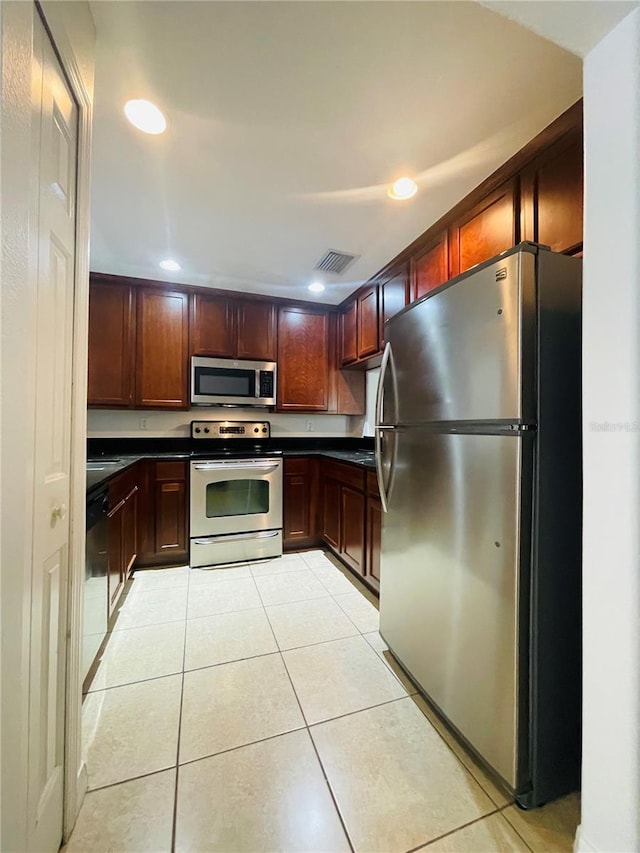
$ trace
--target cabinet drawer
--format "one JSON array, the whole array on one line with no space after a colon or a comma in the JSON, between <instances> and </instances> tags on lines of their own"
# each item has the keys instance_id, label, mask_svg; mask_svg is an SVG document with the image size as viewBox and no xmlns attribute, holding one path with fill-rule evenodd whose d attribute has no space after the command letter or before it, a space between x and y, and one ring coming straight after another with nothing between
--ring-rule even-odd
<instances>
[{"instance_id":1,"label":"cabinet drawer","mask_svg":"<svg viewBox=\"0 0 640 853\"><path fill-rule=\"evenodd\" d=\"M173 481L186 479L186 463L181 461L158 461L156 464L156 480L169 480Z\"/></svg>"},{"instance_id":2,"label":"cabinet drawer","mask_svg":"<svg viewBox=\"0 0 640 853\"><path fill-rule=\"evenodd\" d=\"M365 469L329 460L325 460L323 467L323 473L325 477L331 478L364 492L365 484Z\"/></svg>"},{"instance_id":3,"label":"cabinet drawer","mask_svg":"<svg viewBox=\"0 0 640 853\"><path fill-rule=\"evenodd\" d=\"M375 497L379 497L379 490L377 476L376 472L373 470L367 470L366 475L366 488L367 494Z\"/></svg>"},{"instance_id":4,"label":"cabinet drawer","mask_svg":"<svg viewBox=\"0 0 640 853\"><path fill-rule=\"evenodd\" d=\"M311 459L307 457L288 457L284 459L284 471L285 475L292 474L308 474L311 469Z\"/></svg>"}]
</instances>

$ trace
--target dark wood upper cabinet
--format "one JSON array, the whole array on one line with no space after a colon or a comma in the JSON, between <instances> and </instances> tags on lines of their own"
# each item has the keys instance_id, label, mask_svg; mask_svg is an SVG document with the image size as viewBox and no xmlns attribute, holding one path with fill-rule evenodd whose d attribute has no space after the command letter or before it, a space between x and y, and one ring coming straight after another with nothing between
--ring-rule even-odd
<instances>
[{"instance_id":1,"label":"dark wood upper cabinet","mask_svg":"<svg viewBox=\"0 0 640 853\"><path fill-rule=\"evenodd\" d=\"M404 308L409 302L409 267L407 263L403 263L379 284L379 313L380 317L379 330L380 349L383 349L385 344L384 327L385 322Z\"/></svg>"},{"instance_id":2,"label":"dark wood upper cabinet","mask_svg":"<svg viewBox=\"0 0 640 853\"><path fill-rule=\"evenodd\" d=\"M555 146L538 158L523 172L521 186L521 210L522 238L550 246L553 251L575 254L581 250L583 239L583 152L581 135L573 134L564 145Z\"/></svg>"},{"instance_id":3,"label":"dark wood upper cabinet","mask_svg":"<svg viewBox=\"0 0 640 853\"><path fill-rule=\"evenodd\" d=\"M277 356L276 335L276 310L274 304L266 301L258 301L240 300L237 305L237 318L236 322L237 334L236 357L241 358L268 361L275 361Z\"/></svg>"},{"instance_id":4,"label":"dark wood upper cabinet","mask_svg":"<svg viewBox=\"0 0 640 853\"><path fill-rule=\"evenodd\" d=\"M449 279L448 236L445 229L436 237L429 246L411 261L411 293L412 301L417 300Z\"/></svg>"},{"instance_id":5,"label":"dark wood upper cabinet","mask_svg":"<svg viewBox=\"0 0 640 853\"><path fill-rule=\"evenodd\" d=\"M137 347L136 370L136 406L143 408L188 408L188 350L189 332L188 295L183 292L153 288L139 288L137 294Z\"/></svg>"},{"instance_id":6,"label":"dark wood upper cabinet","mask_svg":"<svg viewBox=\"0 0 640 853\"><path fill-rule=\"evenodd\" d=\"M191 351L192 355L274 361L277 355L276 338L276 311L274 303L264 300L239 300L217 295L194 294L192 298L191 319Z\"/></svg>"},{"instance_id":7,"label":"dark wood upper cabinet","mask_svg":"<svg viewBox=\"0 0 640 853\"><path fill-rule=\"evenodd\" d=\"M508 181L453 222L450 229L450 276L455 276L515 245L519 237L516 219L516 179Z\"/></svg>"},{"instance_id":8,"label":"dark wood upper cabinet","mask_svg":"<svg viewBox=\"0 0 640 853\"><path fill-rule=\"evenodd\" d=\"M132 407L134 398L135 308L135 298L132 288L128 285L113 283L102 283L92 280L90 291L89 306L88 398L88 406L115 407Z\"/></svg>"},{"instance_id":9,"label":"dark wood upper cabinet","mask_svg":"<svg viewBox=\"0 0 640 853\"><path fill-rule=\"evenodd\" d=\"M326 411L328 407L330 354L329 349L329 318L327 313L314 308L281 306L278 315L278 375L277 410Z\"/></svg>"},{"instance_id":10,"label":"dark wood upper cabinet","mask_svg":"<svg viewBox=\"0 0 640 853\"><path fill-rule=\"evenodd\" d=\"M357 338L357 302L354 298L340 314L340 334L341 356L341 364L346 365L352 363L357 360L358 355Z\"/></svg>"},{"instance_id":11,"label":"dark wood upper cabinet","mask_svg":"<svg viewBox=\"0 0 640 853\"><path fill-rule=\"evenodd\" d=\"M357 332L358 358L365 358L378 352L379 348L379 320L378 289L377 285L371 285L357 294Z\"/></svg>"},{"instance_id":12,"label":"dark wood upper cabinet","mask_svg":"<svg viewBox=\"0 0 640 853\"><path fill-rule=\"evenodd\" d=\"M235 329L235 305L233 301L223 297L195 294L192 297L191 322L191 351L193 355L220 357L234 357L236 336Z\"/></svg>"}]
</instances>

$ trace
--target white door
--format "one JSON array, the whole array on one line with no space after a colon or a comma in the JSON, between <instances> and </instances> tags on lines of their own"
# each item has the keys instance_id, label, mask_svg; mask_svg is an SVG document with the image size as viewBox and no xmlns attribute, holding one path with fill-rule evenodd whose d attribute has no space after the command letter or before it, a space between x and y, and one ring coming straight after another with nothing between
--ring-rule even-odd
<instances>
[{"instance_id":1,"label":"white door","mask_svg":"<svg viewBox=\"0 0 640 853\"><path fill-rule=\"evenodd\" d=\"M39 178L38 261L35 315L36 323L34 408L35 414L33 548L30 655L28 851L58 851L62 836L63 809L66 631L68 586L71 420L77 133L78 111L44 28L37 18L35 34L35 62L41 64L41 108L40 145L33 158L33 174Z\"/></svg>"}]
</instances>

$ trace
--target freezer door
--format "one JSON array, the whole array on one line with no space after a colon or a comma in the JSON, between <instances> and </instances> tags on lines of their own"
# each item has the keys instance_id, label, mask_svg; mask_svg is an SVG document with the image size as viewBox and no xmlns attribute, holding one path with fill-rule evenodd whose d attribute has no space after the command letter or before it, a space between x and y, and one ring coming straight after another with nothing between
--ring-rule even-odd
<instances>
[{"instance_id":1,"label":"freezer door","mask_svg":"<svg viewBox=\"0 0 640 853\"><path fill-rule=\"evenodd\" d=\"M444 715L510 786L516 787L518 767L518 622L520 587L521 468L528 463L530 436L429 433L425 430L401 428L395 431L396 448L394 482L387 513L383 516L380 605L380 630L391 650Z\"/></svg>"},{"instance_id":2,"label":"freezer door","mask_svg":"<svg viewBox=\"0 0 640 853\"><path fill-rule=\"evenodd\" d=\"M476 272L427 298L391 320L384 332L391 351L390 366L382 380L386 381L385 409L381 422L406 424L439 421L534 421L535 261L535 255L520 251Z\"/></svg>"}]
</instances>

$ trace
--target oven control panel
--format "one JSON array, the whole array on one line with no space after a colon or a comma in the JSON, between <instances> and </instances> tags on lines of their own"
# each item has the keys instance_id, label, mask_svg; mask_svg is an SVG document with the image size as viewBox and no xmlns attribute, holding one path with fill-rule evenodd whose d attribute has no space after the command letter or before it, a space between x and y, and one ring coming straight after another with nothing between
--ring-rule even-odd
<instances>
[{"instance_id":1,"label":"oven control panel","mask_svg":"<svg viewBox=\"0 0 640 853\"><path fill-rule=\"evenodd\" d=\"M191 421L191 438L200 440L213 439L244 439L261 440L270 438L270 423L263 421Z\"/></svg>"}]
</instances>

